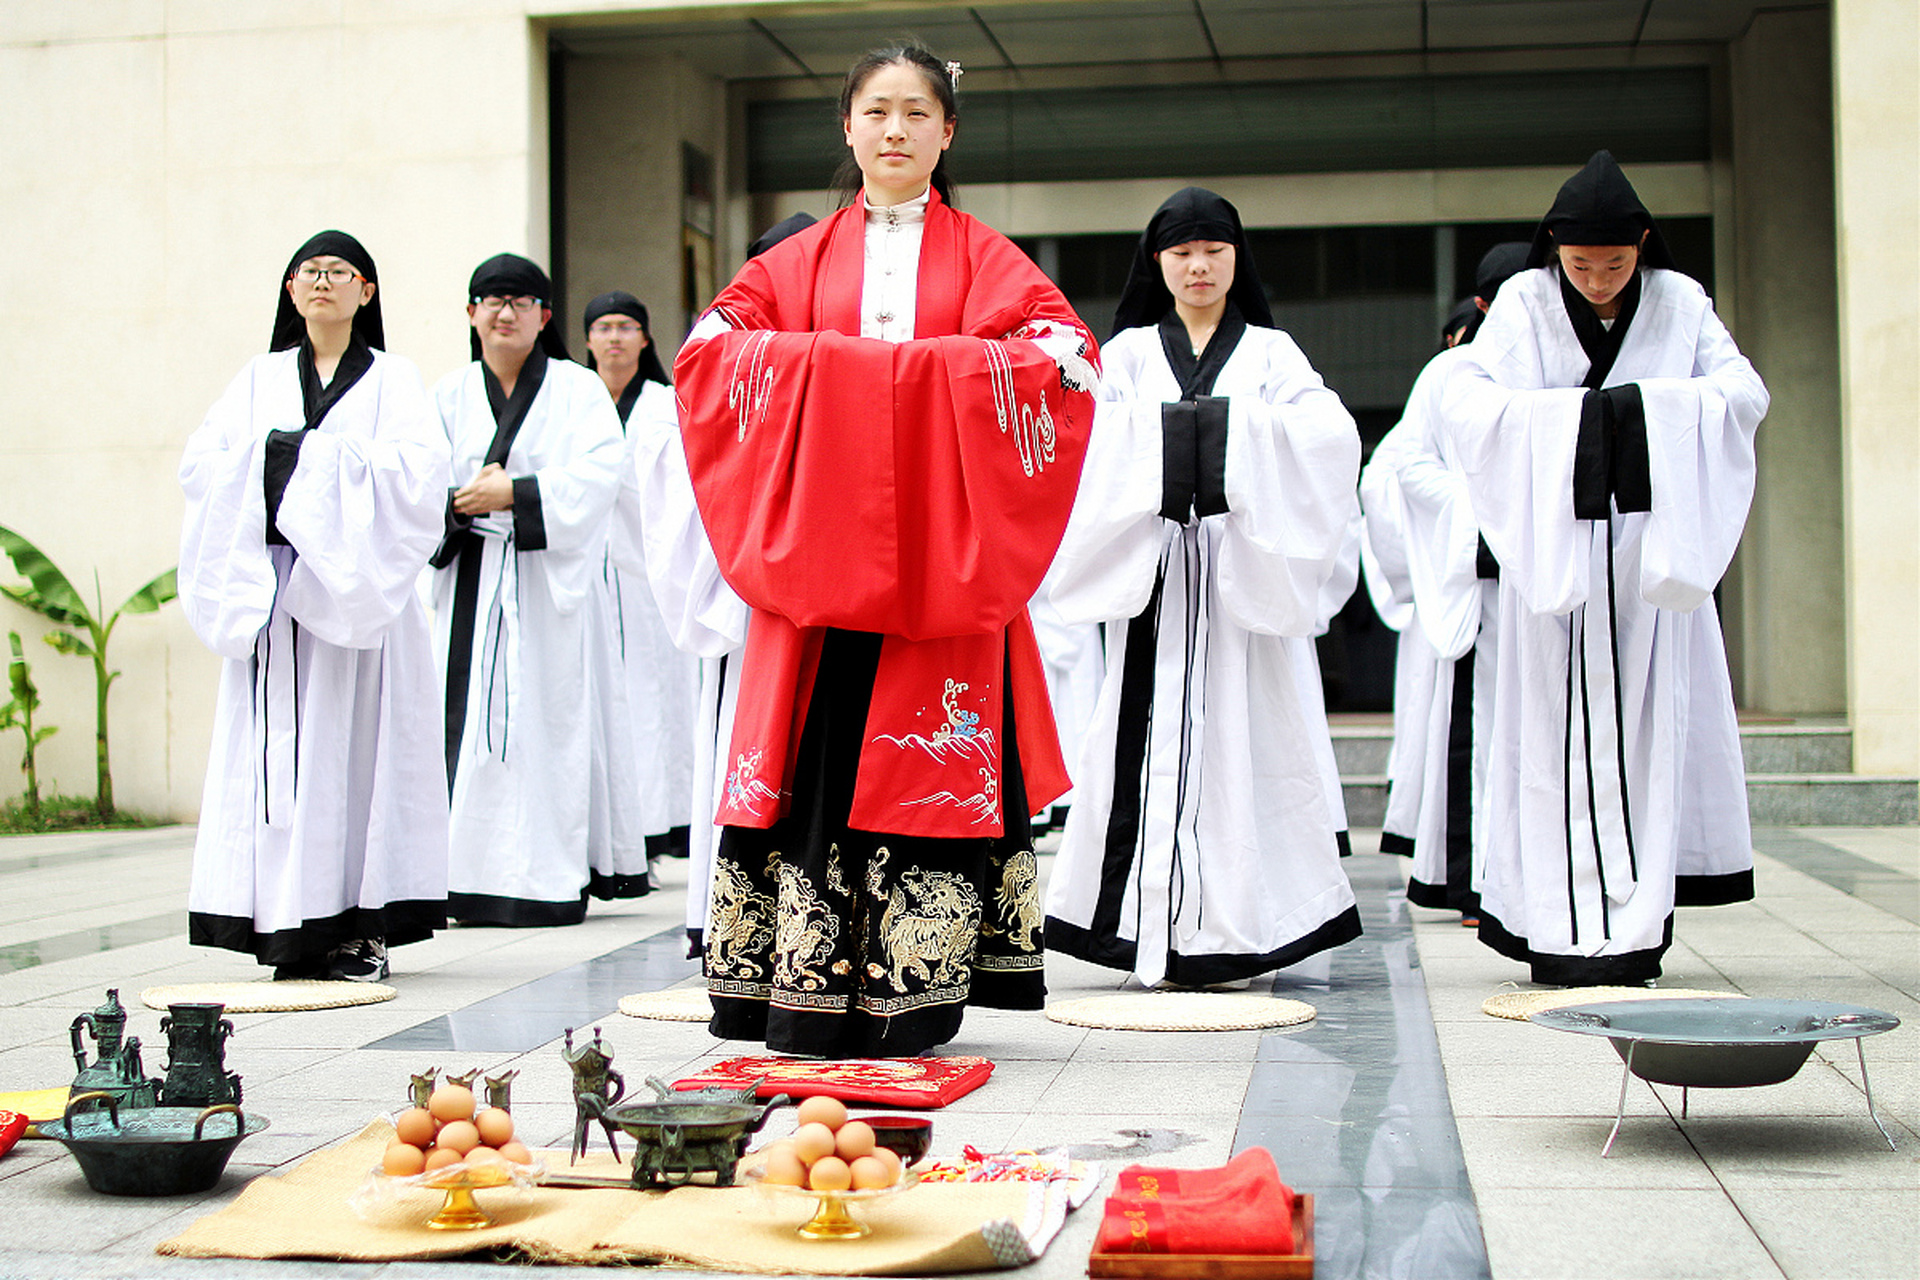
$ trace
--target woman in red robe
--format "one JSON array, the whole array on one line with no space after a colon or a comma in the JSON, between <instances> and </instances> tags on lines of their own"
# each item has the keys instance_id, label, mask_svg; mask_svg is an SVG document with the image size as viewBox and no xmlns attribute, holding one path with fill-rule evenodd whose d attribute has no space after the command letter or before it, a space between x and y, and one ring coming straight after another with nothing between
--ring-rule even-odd
<instances>
[{"instance_id":1,"label":"woman in red robe","mask_svg":"<svg viewBox=\"0 0 1920 1280\"><path fill-rule=\"evenodd\" d=\"M1056 288L1005 238L952 207L942 161L957 124L953 68L911 45L869 53L847 74L839 109L860 186L850 205L747 263L691 334L674 367L683 436L699 508L724 577L753 611L721 809L706 962L716 1036L763 1040L769 1049L828 1057L914 1055L954 1038L966 1004L1035 1010L1044 1004L1040 901L1028 817L1067 788L1027 605L1053 557L1072 505L1093 409L1096 344Z\"/></svg>"}]
</instances>

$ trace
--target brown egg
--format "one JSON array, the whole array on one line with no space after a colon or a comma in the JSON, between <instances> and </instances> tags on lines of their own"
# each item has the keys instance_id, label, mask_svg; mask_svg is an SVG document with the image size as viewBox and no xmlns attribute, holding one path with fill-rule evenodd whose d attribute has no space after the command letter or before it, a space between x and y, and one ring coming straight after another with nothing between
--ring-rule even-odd
<instances>
[{"instance_id":1,"label":"brown egg","mask_svg":"<svg viewBox=\"0 0 1920 1280\"><path fill-rule=\"evenodd\" d=\"M395 1122L396 1138L423 1150L432 1145L438 1126L431 1113L425 1109L416 1107L401 1114Z\"/></svg>"},{"instance_id":2,"label":"brown egg","mask_svg":"<svg viewBox=\"0 0 1920 1280\"><path fill-rule=\"evenodd\" d=\"M504 1165L506 1161L504 1156L500 1152L485 1146L477 1146L466 1154L465 1162L470 1168L485 1165Z\"/></svg>"},{"instance_id":3,"label":"brown egg","mask_svg":"<svg viewBox=\"0 0 1920 1280\"><path fill-rule=\"evenodd\" d=\"M805 1186L807 1179L807 1167L790 1148L772 1150L767 1156L765 1182L776 1185Z\"/></svg>"},{"instance_id":4,"label":"brown egg","mask_svg":"<svg viewBox=\"0 0 1920 1280\"><path fill-rule=\"evenodd\" d=\"M436 1148L451 1150L463 1156L480 1144L480 1136L473 1122L465 1120L457 1120L445 1124L441 1129L436 1139Z\"/></svg>"},{"instance_id":5,"label":"brown egg","mask_svg":"<svg viewBox=\"0 0 1920 1280\"><path fill-rule=\"evenodd\" d=\"M850 1163L851 1185L854 1190L876 1189L891 1186L897 1179L896 1175L882 1160L870 1155L855 1159Z\"/></svg>"},{"instance_id":6,"label":"brown egg","mask_svg":"<svg viewBox=\"0 0 1920 1280\"><path fill-rule=\"evenodd\" d=\"M802 1125L793 1136L794 1150L801 1160L810 1165L825 1157L831 1157L836 1149L835 1136L832 1130L824 1124L815 1122Z\"/></svg>"},{"instance_id":7,"label":"brown egg","mask_svg":"<svg viewBox=\"0 0 1920 1280\"><path fill-rule=\"evenodd\" d=\"M863 1121L854 1120L846 1123L835 1134L836 1145L835 1154L850 1163L862 1157L870 1156L875 1148L875 1135L871 1127Z\"/></svg>"},{"instance_id":8,"label":"brown egg","mask_svg":"<svg viewBox=\"0 0 1920 1280\"><path fill-rule=\"evenodd\" d=\"M499 1148L500 1155L509 1162L520 1165L530 1164L532 1160L532 1155L529 1149L523 1144L517 1141L508 1141Z\"/></svg>"},{"instance_id":9,"label":"brown egg","mask_svg":"<svg viewBox=\"0 0 1920 1280\"><path fill-rule=\"evenodd\" d=\"M443 1123L471 1119L475 1111L475 1099L471 1090L458 1085L448 1084L438 1088L429 1097L428 1108L432 1115Z\"/></svg>"},{"instance_id":10,"label":"brown egg","mask_svg":"<svg viewBox=\"0 0 1920 1280\"><path fill-rule=\"evenodd\" d=\"M870 1158L880 1161L888 1170L888 1177L885 1186L899 1181L904 1172L904 1165L900 1157L889 1148L876 1146Z\"/></svg>"},{"instance_id":11,"label":"brown egg","mask_svg":"<svg viewBox=\"0 0 1920 1280\"><path fill-rule=\"evenodd\" d=\"M848 1163L834 1156L826 1156L815 1162L809 1169L808 1185L812 1190L827 1191L841 1191L850 1188L852 1177Z\"/></svg>"},{"instance_id":12,"label":"brown egg","mask_svg":"<svg viewBox=\"0 0 1920 1280\"><path fill-rule=\"evenodd\" d=\"M426 1153L414 1145L397 1140L389 1144L382 1158L382 1171L389 1175L400 1177L415 1176L426 1169Z\"/></svg>"},{"instance_id":13,"label":"brown egg","mask_svg":"<svg viewBox=\"0 0 1920 1280\"><path fill-rule=\"evenodd\" d=\"M480 1141L488 1147L499 1148L514 1137L514 1125L510 1115L504 1108L490 1107L478 1113L473 1122L478 1132Z\"/></svg>"},{"instance_id":14,"label":"brown egg","mask_svg":"<svg viewBox=\"0 0 1920 1280\"><path fill-rule=\"evenodd\" d=\"M437 1147L425 1154L425 1170L430 1172L460 1163L463 1157L461 1153L448 1148Z\"/></svg>"},{"instance_id":15,"label":"brown egg","mask_svg":"<svg viewBox=\"0 0 1920 1280\"><path fill-rule=\"evenodd\" d=\"M797 1108L797 1121L802 1126L814 1123L823 1124L831 1130L837 1130L846 1122L848 1113L845 1105L837 1099L826 1096L813 1096L802 1101Z\"/></svg>"}]
</instances>

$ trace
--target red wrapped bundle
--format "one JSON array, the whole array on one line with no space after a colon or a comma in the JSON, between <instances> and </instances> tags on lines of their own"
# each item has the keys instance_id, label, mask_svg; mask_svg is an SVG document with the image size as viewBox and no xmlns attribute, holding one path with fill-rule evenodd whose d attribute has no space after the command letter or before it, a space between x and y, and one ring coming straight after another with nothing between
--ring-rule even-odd
<instances>
[{"instance_id":1,"label":"red wrapped bundle","mask_svg":"<svg viewBox=\"0 0 1920 1280\"><path fill-rule=\"evenodd\" d=\"M1115 1192L1107 1198L1095 1253L1250 1255L1287 1255L1296 1251L1293 1229L1294 1193L1281 1180L1269 1151L1252 1147L1220 1168L1198 1170L1129 1166L1118 1175Z\"/></svg>"}]
</instances>

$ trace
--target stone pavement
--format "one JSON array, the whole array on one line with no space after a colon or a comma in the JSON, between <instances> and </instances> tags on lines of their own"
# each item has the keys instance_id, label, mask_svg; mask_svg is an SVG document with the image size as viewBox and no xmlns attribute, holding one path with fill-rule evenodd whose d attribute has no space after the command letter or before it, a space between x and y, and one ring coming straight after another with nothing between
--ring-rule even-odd
<instances>
[{"instance_id":1,"label":"stone pavement","mask_svg":"<svg viewBox=\"0 0 1920 1280\"><path fill-rule=\"evenodd\" d=\"M975 1010L948 1052L985 1054L998 1064L990 1084L934 1115L936 1153L1062 1145L1108 1163L1218 1164L1246 1145L1269 1146L1290 1183L1317 1196L1321 1277L1631 1280L1720 1276L1912 1280L1920 1269L1920 827L1758 830L1757 902L1680 914L1664 984L1848 1001L1898 1014L1901 1028L1865 1042L1877 1111L1900 1147L1890 1152L1868 1118L1852 1044L1825 1044L1792 1081L1758 1090L1694 1091L1683 1123L1676 1091L1634 1081L1612 1156L1599 1156L1619 1096L1620 1062L1603 1041L1485 1017L1481 1000L1526 978L1443 913L1407 908L1404 861L1374 853L1377 833L1357 832L1350 867L1368 930L1364 939L1280 975L1272 990L1316 1005L1320 1017L1300 1030L1180 1035L1082 1030L1032 1015ZM378 1006L274 1015L238 1015L226 1059L271 1127L241 1146L219 1187L198 1197L130 1201L92 1195L58 1144L26 1141L0 1161L0 1277L472 1277L480 1263L270 1263L157 1257L153 1246L235 1196L247 1180L349 1136L398 1103L414 1070L517 1067L515 1117L536 1144L564 1146L572 1117L557 1042L563 1028L599 1026L628 1080L677 1075L751 1047L713 1040L703 1025L635 1020L614 1011L619 995L692 981L680 944L681 864L667 863L668 890L628 904L595 904L581 927L536 931L458 929L395 953L398 999ZM118 986L156 1075L165 1045L138 992L152 984L257 977L245 959L186 946L184 904L192 830L168 830L0 840L0 1091L61 1085L73 1076L68 1024ZM1022 1275L1042 1280L1082 1276L1098 1213L1095 1200ZM1056 999L1117 990L1120 976L1050 956L1049 985Z\"/></svg>"}]
</instances>

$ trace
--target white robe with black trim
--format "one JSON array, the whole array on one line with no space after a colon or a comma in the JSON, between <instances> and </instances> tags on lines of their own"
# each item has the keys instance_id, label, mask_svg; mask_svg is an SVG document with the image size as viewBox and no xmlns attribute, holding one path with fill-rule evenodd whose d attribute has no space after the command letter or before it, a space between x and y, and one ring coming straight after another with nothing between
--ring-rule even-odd
<instances>
[{"instance_id":1,"label":"white robe with black trim","mask_svg":"<svg viewBox=\"0 0 1920 1280\"><path fill-rule=\"evenodd\" d=\"M633 455L600 377L569 361L552 359L503 466L510 477L530 477L537 483L544 548L526 549L516 524L534 519L512 507L473 521L484 542L473 630L461 648L468 661L464 710L452 789L450 909L454 917L506 924L574 923L583 917L590 882L611 894L645 893L646 860L627 702L606 568L612 510ZM454 484L465 484L479 471L497 430L478 360L440 380L433 395L452 450ZM435 630L443 674L453 662L457 561L434 573Z\"/></svg>"},{"instance_id":2,"label":"white robe with black trim","mask_svg":"<svg viewBox=\"0 0 1920 1280\"><path fill-rule=\"evenodd\" d=\"M659 422L677 428L677 413L672 387L652 380L644 382L624 425L637 465L626 470L614 511L609 559L609 587L614 597L618 652L624 672L634 738L635 763L639 792L639 820L646 837L664 837L671 828L688 826L693 811L694 727L697 676L695 659L675 646L647 578L645 547L646 502L638 464L640 440Z\"/></svg>"},{"instance_id":3,"label":"white robe with black trim","mask_svg":"<svg viewBox=\"0 0 1920 1280\"><path fill-rule=\"evenodd\" d=\"M1408 899L1419 905L1473 911L1472 827L1486 758L1493 692L1497 582L1479 577L1479 527L1473 516L1465 478L1446 456L1447 435L1440 427L1441 398L1450 372L1465 355L1458 346L1434 357L1414 382L1402 419L1388 434L1363 472L1362 497L1377 558L1371 571L1402 613L1397 661L1393 785L1385 831L1413 855ZM1457 725L1456 710L1469 713Z\"/></svg>"},{"instance_id":4,"label":"white robe with black trim","mask_svg":"<svg viewBox=\"0 0 1920 1280\"><path fill-rule=\"evenodd\" d=\"M187 505L178 568L179 600L196 634L224 660L189 891L194 941L251 952L270 965L309 960L345 940L385 932L392 942L418 941L443 921L447 884L447 808L436 681L427 616L413 586L440 536L449 454L413 364L381 351L303 440L276 517L288 545L267 545L263 469L269 431L301 431L305 412L296 348L255 357L236 378L189 440L179 473Z\"/></svg>"},{"instance_id":5,"label":"white robe with black trim","mask_svg":"<svg viewBox=\"0 0 1920 1280\"><path fill-rule=\"evenodd\" d=\"M1359 934L1355 898L1340 863L1322 756L1328 732L1324 712L1302 689L1314 631L1323 623L1323 592L1348 548L1360 443L1351 417L1286 333L1250 326L1216 378L1211 395L1229 400L1224 481L1228 512L1176 523L1160 516L1163 487L1162 405L1181 396L1155 326L1121 332L1104 347L1100 410L1072 519L1052 572L1052 603L1067 620L1110 621L1107 675L1075 776L1076 796L1046 895L1048 946L1134 973L1143 984L1224 982L1285 966ZM1145 753L1138 775L1116 778L1116 761L1128 740ZM1124 698L1131 649L1151 644L1135 661L1135 699Z\"/></svg>"},{"instance_id":6,"label":"white robe with black trim","mask_svg":"<svg viewBox=\"0 0 1920 1280\"><path fill-rule=\"evenodd\" d=\"M1442 416L1452 458L1465 474L1474 516L1501 566L1496 693L1480 843L1483 938L1507 954L1530 960L1536 981L1575 984L1643 981L1654 976L1671 935L1672 908L1750 898L1752 857L1742 761L1721 628L1711 597L1741 537L1755 484L1754 433L1768 406L1768 393L1696 282L1673 271L1645 270L1640 300L1605 385L1638 382L1644 402L1651 510L1592 521L1573 517L1572 487L1588 359L1568 319L1555 269L1522 272L1503 287L1477 337L1447 377Z\"/></svg>"}]
</instances>

